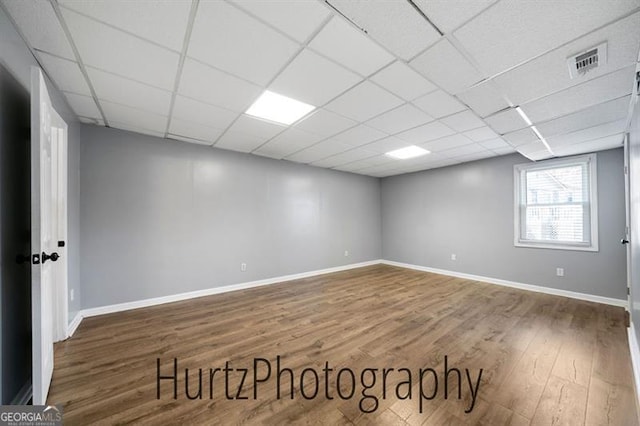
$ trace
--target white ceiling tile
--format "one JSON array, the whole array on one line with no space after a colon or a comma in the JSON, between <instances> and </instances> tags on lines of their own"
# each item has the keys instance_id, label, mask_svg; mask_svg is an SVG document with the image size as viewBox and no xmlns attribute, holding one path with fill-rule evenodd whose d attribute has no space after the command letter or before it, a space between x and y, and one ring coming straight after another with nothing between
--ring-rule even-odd
<instances>
[{"instance_id":1,"label":"white ceiling tile","mask_svg":"<svg viewBox=\"0 0 640 426\"><path fill-rule=\"evenodd\" d=\"M248 153L251 152L261 145L265 143L265 139L258 136L252 135L235 130L229 130L221 136L217 141L214 146L218 148Z\"/></svg>"},{"instance_id":2,"label":"white ceiling tile","mask_svg":"<svg viewBox=\"0 0 640 426\"><path fill-rule=\"evenodd\" d=\"M314 38L309 45L309 47L354 71L364 76L369 76L393 60L393 56L380 47L359 30L338 16L334 16L331 20Z\"/></svg>"},{"instance_id":3,"label":"white ceiling tile","mask_svg":"<svg viewBox=\"0 0 640 426\"><path fill-rule=\"evenodd\" d=\"M373 157L377 154L364 148L356 148L312 163L312 165L320 167L334 167L363 159Z\"/></svg>"},{"instance_id":4,"label":"white ceiling tile","mask_svg":"<svg viewBox=\"0 0 640 426\"><path fill-rule=\"evenodd\" d=\"M511 154L517 152L513 147L509 146L508 147L500 148L493 148L492 151L499 155L504 155Z\"/></svg>"},{"instance_id":5,"label":"white ceiling tile","mask_svg":"<svg viewBox=\"0 0 640 426\"><path fill-rule=\"evenodd\" d=\"M497 138L489 140L481 142L480 141L480 145L495 152L497 148L498 149L502 149L509 148L513 150L511 151L514 151L510 145L501 138Z\"/></svg>"},{"instance_id":6,"label":"white ceiling tile","mask_svg":"<svg viewBox=\"0 0 640 426\"><path fill-rule=\"evenodd\" d=\"M357 124L357 122L324 109L317 109L301 121L296 123L294 127L304 131L317 134L326 137L334 135Z\"/></svg>"},{"instance_id":7,"label":"white ceiling tile","mask_svg":"<svg viewBox=\"0 0 640 426\"><path fill-rule=\"evenodd\" d=\"M456 133L438 120L401 133L395 136L414 144L419 144L444 137Z\"/></svg>"},{"instance_id":8,"label":"white ceiling tile","mask_svg":"<svg viewBox=\"0 0 640 426\"><path fill-rule=\"evenodd\" d=\"M441 151L440 154L448 158L454 158L473 154L484 153L488 151L484 147L477 143L471 143L471 144L460 146L450 149Z\"/></svg>"},{"instance_id":9,"label":"white ceiling tile","mask_svg":"<svg viewBox=\"0 0 640 426\"><path fill-rule=\"evenodd\" d=\"M462 163L465 162L469 162L498 156L496 153L490 150L485 150L478 152L464 155L456 157L454 157Z\"/></svg>"},{"instance_id":10,"label":"white ceiling tile","mask_svg":"<svg viewBox=\"0 0 640 426\"><path fill-rule=\"evenodd\" d=\"M594 79L529 103L522 105L521 108L534 123L558 117L607 101L631 94L635 72L635 66L631 66Z\"/></svg>"},{"instance_id":11,"label":"white ceiling tile","mask_svg":"<svg viewBox=\"0 0 640 426\"><path fill-rule=\"evenodd\" d=\"M402 0L373 2L364 0L332 0L331 4L360 27L365 29L369 35L392 52L404 60L408 60L432 44L440 38L439 33L414 9L410 3Z\"/></svg>"},{"instance_id":12,"label":"white ceiling tile","mask_svg":"<svg viewBox=\"0 0 640 426\"><path fill-rule=\"evenodd\" d=\"M89 67L87 67L87 73L96 93L98 99L117 103L144 110L165 116L169 115L169 109L172 95L171 92L163 90L153 87L106 72Z\"/></svg>"},{"instance_id":13,"label":"white ceiling tile","mask_svg":"<svg viewBox=\"0 0 640 426\"><path fill-rule=\"evenodd\" d=\"M309 50L305 49L296 57L274 81L270 86L270 90L275 92L315 106L321 106L362 80L358 75Z\"/></svg>"},{"instance_id":14,"label":"white ceiling tile","mask_svg":"<svg viewBox=\"0 0 640 426\"><path fill-rule=\"evenodd\" d=\"M587 141L597 139L615 134L623 133L626 128L627 119L621 119L613 122L597 125L566 134L547 137L547 136L543 134L552 149L559 146L570 145Z\"/></svg>"},{"instance_id":15,"label":"white ceiling tile","mask_svg":"<svg viewBox=\"0 0 640 426\"><path fill-rule=\"evenodd\" d=\"M567 145L555 148L554 149L554 154L561 156L575 155L600 151L603 150L618 148L622 147L624 138L624 134L621 133L597 139L571 145Z\"/></svg>"},{"instance_id":16,"label":"white ceiling tile","mask_svg":"<svg viewBox=\"0 0 640 426\"><path fill-rule=\"evenodd\" d=\"M370 78L377 83L386 89L408 101L412 100L427 93L434 91L437 87L403 62L397 61L383 69Z\"/></svg>"},{"instance_id":17,"label":"white ceiling tile","mask_svg":"<svg viewBox=\"0 0 640 426\"><path fill-rule=\"evenodd\" d=\"M119 104L103 100L99 100L109 124L122 129L113 123L118 123L137 128L145 129L162 133L166 130L167 121L167 117L165 116Z\"/></svg>"},{"instance_id":18,"label":"white ceiling tile","mask_svg":"<svg viewBox=\"0 0 640 426\"><path fill-rule=\"evenodd\" d=\"M635 63L640 39L640 12L615 23L541 56L496 77L495 82L508 96L516 106L527 102L576 85ZM587 74L571 79L566 64L567 58L591 48L606 40L607 46L606 63L601 62L597 68L590 70Z\"/></svg>"},{"instance_id":19,"label":"white ceiling tile","mask_svg":"<svg viewBox=\"0 0 640 426\"><path fill-rule=\"evenodd\" d=\"M190 121L173 118L170 123L169 129L169 133L202 141L211 146L215 140L222 134L223 130L218 128L214 128Z\"/></svg>"},{"instance_id":20,"label":"white ceiling tile","mask_svg":"<svg viewBox=\"0 0 640 426\"><path fill-rule=\"evenodd\" d=\"M39 51L37 54L39 61L44 68L46 72L55 83L61 91L71 92L87 96L91 96L90 89L86 82L85 78L76 62L56 57Z\"/></svg>"},{"instance_id":21,"label":"white ceiling tile","mask_svg":"<svg viewBox=\"0 0 640 426\"><path fill-rule=\"evenodd\" d=\"M243 114L233 124L230 128L230 130L235 130L252 135L261 137L265 139L269 139L281 132L287 129L287 127L279 124L259 119Z\"/></svg>"},{"instance_id":22,"label":"white ceiling tile","mask_svg":"<svg viewBox=\"0 0 640 426\"><path fill-rule=\"evenodd\" d=\"M129 122L123 123L116 121L110 121L110 127L122 130L124 130L140 134L148 135L153 136L157 138L164 138L164 131L158 131L134 125Z\"/></svg>"},{"instance_id":23,"label":"white ceiling tile","mask_svg":"<svg viewBox=\"0 0 640 426\"><path fill-rule=\"evenodd\" d=\"M81 123L86 124L96 125L100 126L104 126L104 122L102 119L92 118L88 117L78 116L78 119Z\"/></svg>"},{"instance_id":24,"label":"white ceiling tile","mask_svg":"<svg viewBox=\"0 0 640 426\"><path fill-rule=\"evenodd\" d=\"M392 160L390 162L374 166L367 167L360 170L357 172L360 173L375 176L379 174L385 174L385 172L394 171L402 167L402 163L397 160Z\"/></svg>"},{"instance_id":25,"label":"white ceiling tile","mask_svg":"<svg viewBox=\"0 0 640 426\"><path fill-rule=\"evenodd\" d=\"M69 59L75 60L75 56L64 31L50 3L47 2L3 0L2 4L6 8L26 39L30 46L36 49L44 51Z\"/></svg>"},{"instance_id":26,"label":"white ceiling tile","mask_svg":"<svg viewBox=\"0 0 640 426\"><path fill-rule=\"evenodd\" d=\"M167 139L173 139L173 140L185 142L201 145L211 146L211 141L205 141L197 139L190 138L185 136L177 135L175 135L170 133L168 134L167 135Z\"/></svg>"},{"instance_id":27,"label":"white ceiling tile","mask_svg":"<svg viewBox=\"0 0 640 426\"><path fill-rule=\"evenodd\" d=\"M554 154L550 153L543 143L541 141L537 141L527 144L521 145L516 148L519 153L532 160L536 161L545 159L550 158L554 156Z\"/></svg>"},{"instance_id":28,"label":"white ceiling tile","mask_svg":"<svg viewBox=\"0 0 640 426\"><path fill-rule=\"evenodd\" d=\"M224 129L236 118L238 114L229 110L178 95L175 99L173 110L173 118L184 120L192 121L199 124L216 128Z\"/></svg>"},{"instance_id":29,"label":"white ceiling tile","mask_svg":"<svg viewBox=\"0 0 640 426\"><path fill-rule=\"evenodd\" d=\"M245 152L250 152L252 151L279 133L286 129L286 127L273 123L254 118L243 114L227 130L215 143L215 147Z\"/></svg>"},{"instance_id":30,"label":"white ceiling tile","mask_svg":"<svg viewBox=\"0 0 640 426\"><path fill-rule=\"evenodd\" d=\"M320 137L317 135L294 128L290 128L274 138L254 152L256 154L273 158L281 159L297 152L312 145L319 141Z\"/></svg>"},{"instance_id":31,"label":"white ceiling tile","mask_svg":"<svg viewBox=\"0 0 640 426\"><path fill-rule=\"evenodd\" d=\"M615 19L624 15L640 5L639 0L621 0L614 2L594 0L580 2L579 8L573 1L560 2L502 1L497 3L456 31L454 35L487 73L492 75L505 70L563 44Z\"/></svg>"},{"instance_id":32,"label":"white ceiling tile","mask_svg":"<svg viewBox=\"0 0 640 426\"><path fill-rule=\"evenodd\" d=\"M364 81L328 104L325 108L329 110L353 119L360 121L365 121L375 116L402 104L402 100L394 95L368 81Z\"/></svg>"},{"instance_id":33,"label":"white ceiling tile","mask_svg":"<svg viewBox=\"0 0 640 426\"><path fill-rule=\"evenodd\" d=\"M433 92L420 97L414 100L413 102L416 106L435 118L443 117L466 109L465 106L452 96L441 90L437 90Z\"/></svg>"},{"instance_id":34,"label":"white ceiling tile","mask_svg":"<svg viewBox=\"0 0 640 426\"><path fill-rule=\"evenodd\" d=\"M464 132L463 135L467 137L476 142L480 142L492 139L499 137L493 130L488 127L484 127Z\"/></svg>"},{"instance_id":35,"label":"white ceiling tile","mask_svg":"<svg viewBox=\"0 0 640 426\"><path fill-rule=\"evenodd\" d=\"M365 145L364 144L363 148L380 153L384 153L398 149L406 147L410 145L410 143L402 139L395 137L391 136Z\"/></svg>"},{"instance_id":36,"label":"white ceiling tile","mask_svg":"<svg viewBox=\"0 0 640 426\"><path fill-rule=\"evenodd\" d=\"M513 146L517 146L525 144L531 143L538 140L538 137L530 127L527 127L522 129L504 134L503 137Z\"/></svg>"},{"instance_id":37,"label":"white ceiling tile","mask_svg":"<svg viewBox=\"0 0 640 426\"><path fill-rule=\"evenodd\" d=\"M482 76L447 39L443 38L437 43L426 51L411 61L410 64L414 69L448 92L454 94L462 91L470 87L482 79Z\"/></svg>"},{"instance_id":38,"label":"white ceiling tile","mask_svg":"<svg viewBox=\"0 0 640 426\"><path fill-rule=\"evenodd\" d=\"M422 144L422 147L432 152L439 152L451 149L462 146L473 144L474 142L470 139L460 134L455 134L453 135L447 136L428 143Z\"/></svg>"},{"instance_id":39,"label":"white ceiling tile","mask_svg":"<svg viewBox=\"0 0 640 426\"><path fill-rule=\"evenodd\" d=\"M274 0L266 1L244 0L234 0L233 2L242 8L280 30L301 43L306 41L315 31L329 14L329 9L316 0Z\"/></svg>"},{"instance_id":40,"label":"white ceiling tile","mask_svg":"<svg viewBox=\"0 0 640 426\"><path fill-rule=\"evenodd\" d=\"M489 124L494 130L501 134L503 134L529 126L514 108L511 109L505 110L484 118L485 122ZM531 116L527 114L529 117L531 120Z\"/></svg>"},{"instance_id":41,"label":"white ceiling tile","mask_svg":"<svg viewBox=\"0 0 640 426\"><path fill-rule=\"evenodd\" d=\"M380 154L373 156L363 157L363 159L352 161L339 166L335 166L334 168L339 170L348 171L354 171L369 167L371 167L384 164L388 164L394 161L394 160L387 156L382 154ZM365 153L370 154L368 151Z\"/></svg>"},{"instance_id":42,"label":"white ceiling tile","mask_svg":"<svg viewBox=\"0 0 640 426\"><path fill-rule=\"evenodd\" d=\"M225 2L219 1L200 2L189 45L188 55L235 75L261 85L266 85L298 50L299 46L288 38L236 8Z\"/></svg>"},{"instance_id":43,"label":"white ceiling tile","mask_svg":"<svg viewBox=\"0 0 640 426\"><path fill-rule=\"evenodd\" d=\"M359 125L335 136L338 139L352 146L360 146L385 137L388 135L365 125Z\"/></svg>"},{"instance_id":44,"label":"white ceiling tile","mask_svg":"<svg viewBox=\"0 0 640 426\"><path fill-rule=\"evenodd\" d=\"M458 98L468 105L468 106L480 116L485 117L510 106L501 93L496 87L493 81L486 81L457 94Z\"/></svg>"},{"instance_id":45,"label":"white ceiling tile","mask_svg":"<svg viewBox=\"0 0 640 426\"><path fill-rule=\"evenodd\" d=\"M485 123L469 110L466 110L461 112L441 119L440 121L442 122L452 129L458 132L462 132L485 126Z\"/></svg>"},{"instance_id":46,"label":"white ceiling tile","mask_svg":"<svg viewBox=\"0 0 640 426\"><path fill-rule=\"evenodd\" d=\"M439 29L446 34L451 32L481 12L497 0L476 0L472 1L464 0L415 0L416 5L420 8Z\"/></svg>"},{"instance_id":47,"label":"white ceiling tile","mask_svg":"<svg viewBox=\"0 0 640 426\"><path fill-rule=\"evenodd\" d=\"M177 51L181 51L187 26L191 2L183 1L157 0L134 1L128 0L58 0L62 5L86 15L167 47Z\"/></svg>"},{"instance_id":48,"label":"white ceiling tile","mask_svg":"<svg viewBox=\"0 0 640 426\"><path fill-rule=\"evenodd\" d=\"M102 116L92 97L71 93L64 92L65 97L66 97L69 104L75 113L79 116L90 118L98 119L102 120Z\"/></svg>"},{"instance_id":49,"label":"white ceiling tile","mask_svg":"<svg viewBox=\"0 0 640 426\"><path fill-rule=\"evenodd\" d=\"M605 102L553 120L537 124L536 126L545 136L566 133L593 126L625 118L628 112L630 101L630 95L607 102Z\"/></svg>"},{"instance_id":50,"label":"white ceiling tile","mask_svg":"<svg viewBox=\"0 0 640 426\"><path fill-rule=\"evenodd\" d=\"M353 147L339 140L333 138L318 143L285 158L288 160L303 163L309 163L323 159L339 153L353 149Z\"/></svg>"},{"instance_id":51,"label":"white ceiling tile","mask_svg":"<svg viewBox=\"0 0 640 426\"><path fill-rule=\"evenodd\" d=\"M263 90L262 88L187 58L185 61L182 73L178 92L186 96L200 100L204 102L220 106L238 112L243 112L259 97Z\"/></svg>"},{"instance_id":52,"label":"white ceiling tile","mask_svg":"<svg viewBox=\"0 0 640 426\"><path fill-rule=\"evenodd\" d=\"M169 50L125 33L81 15L68 9L63 9L62 12L84 64L107 71L161 88L173 91L179 55Z\"/></svg>"},{"instance_id":53,"label":"white ceiling tile","mask_svg":"<svg viewBox=\"0 0 640 426\"><path fill-rule=\"evenodd\" d=\"M366 123L369 126L390 134L394 134L413 127L433 121L434 119L411 104L405 104L401 106L376 117L370 120Z\"/></svg>"}]
</instances>

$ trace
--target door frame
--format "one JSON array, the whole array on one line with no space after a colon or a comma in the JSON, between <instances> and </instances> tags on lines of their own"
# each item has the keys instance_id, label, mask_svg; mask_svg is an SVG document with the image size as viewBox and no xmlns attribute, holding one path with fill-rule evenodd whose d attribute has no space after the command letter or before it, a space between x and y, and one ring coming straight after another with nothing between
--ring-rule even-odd
<instances>
[{"instance_id":1,"label":"door frame","mask_svg":"<svg viewBox=\"0 0 640 426\"><path fill-rule=\"evenodd\" d=\"M632 278L632 267L631 263L632 259L631 246L630 240L631 236L631 212L630 183L630 171L629 167L630 159L630 149L629 145L630 141L630 136L628 132L624 134L623 149L623 161L625 208L625 226L623 239L630 242L625 243L626 257L626 272L627 300L628 303L626 307L627 313L630 316L632 308L631 288ZM627 322L630 324L630 317Z\"/></svg>"}]
</instances>

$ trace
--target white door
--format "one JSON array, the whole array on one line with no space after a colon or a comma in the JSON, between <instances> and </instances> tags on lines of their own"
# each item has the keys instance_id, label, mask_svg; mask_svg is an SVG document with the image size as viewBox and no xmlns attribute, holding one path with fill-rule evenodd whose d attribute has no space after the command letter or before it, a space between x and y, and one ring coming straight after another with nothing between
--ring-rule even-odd
<instances>
[{"instance_id":1,"label":"white door","mask_svg":"<svg viewBox=\"0 0 640 426\"><path fill-rule=\"evenodd\" d=\"M32 299L33 405L45 405L53 370L53 341L54 337L53 320L55 269L54 263L57 259L54 214L57 187L52 179L57 165L53 157L52 142L54 132L54 124L63 121L54 110L40 68L33 67L31 73L31 220L32 232L31 241L33 257L32 268Z\"/></svg>"}]
</instances>

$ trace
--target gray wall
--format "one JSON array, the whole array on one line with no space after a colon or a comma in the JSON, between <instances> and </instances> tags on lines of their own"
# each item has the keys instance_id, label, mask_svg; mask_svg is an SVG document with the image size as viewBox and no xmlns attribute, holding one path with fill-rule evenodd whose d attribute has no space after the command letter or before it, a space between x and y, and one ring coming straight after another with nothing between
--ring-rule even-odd
<instances>
[{"instance_id":1,"label":"gray wall","mask_svg":"<svg viewBox=\"0 0 640 426\"><path fill-rule=\"evenodd\" d=\"M24 166L20 163L23 156L28 157L30 115L29 111L30 95L30 67L38 64L2 9L0 9L0 104L2 109L0 121L0 148L2 152L0 184L3 190L2 197L4 201L19 196L15 189L28 178L29 162ZM28 205L26 212L14 202L0 202L2 208L0 233L3 243L0 255L0 293L9 298L0 300L0 310L2 314L2 336L3 348L12 348L0 351L2 355L0 375L4 391L0 397L3 403L8 403L23 384L24 377L17 377L26 365L28 375L31 370L30 352L31 336L30 294L18 293L16 289L30 289L30 274L16 274L15 263L16 245L11 242L11 232L16 233L15 224L10 218L20 216L26 219L26 228L21 231L21 238L28 240L30 229ZM79 263L79 124L60 92L47 80L55 108L69 126L69 178L68 209L69 221L68 234L69 288L75 290L75 300L69 304L70 320L80 308ZM26 174L20 181L8 175L18 164ZM29 347L25 354L16 346L18 341L28 342ZM27 180L26 200L30 200ZM30 247L24 247L25 254L30 251ZM26 309L26 315L18 314ZM29 305L25 305L25 296Z\"/></svg>"},{"instance_id":2,"label":"gray wall","mask_svg":"<svg viewBox=\"0 0 640 426\"><path fill-rule=\"evenodd\" d=\"M382 221L383 259L548 287L620 299L626 299L626 261L624 248L619 242L625 228L624 201L623 156L622 149L598 152L599 239L600 252L586 252L514 247L513 165L530 161L518 154L494 158L440 169L386 178L382 180ZM565 277L556 277L556 267L564 267ZM456 261L451 260L452 252L458 256Z\"/></svg>"},{"instance_id":3,"label":"gray wall","mask_svg":"<svg viewBox=\"0 0 640 426\"><path fill-rule=\"evenodd\" d=\"M83 307L88 308L209 288L366 261L380 258L380 196L378 179L301 165L101 127L83 125L81 129L81 272ZM240 272L241 262L247 263L247 271Z\"/></svg>"}]
</instances>

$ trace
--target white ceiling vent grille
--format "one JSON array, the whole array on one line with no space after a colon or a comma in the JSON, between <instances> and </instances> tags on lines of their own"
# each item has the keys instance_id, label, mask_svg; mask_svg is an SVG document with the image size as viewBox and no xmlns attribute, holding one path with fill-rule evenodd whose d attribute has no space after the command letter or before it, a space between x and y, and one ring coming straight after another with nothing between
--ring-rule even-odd
<instances>
[{"instance_id":1,"label":"white ceiling vent grille","mask_svg":"<svg viewBox=\"0 0 640 426\"><path fill-rule=\"evenodd\" d=\"M577 54L567 58L567 62L571 79L581 76L583 76L588 72L605 64L607 60L607 44L606 42L586 50Z\"/></svg>"}]
</instances>

